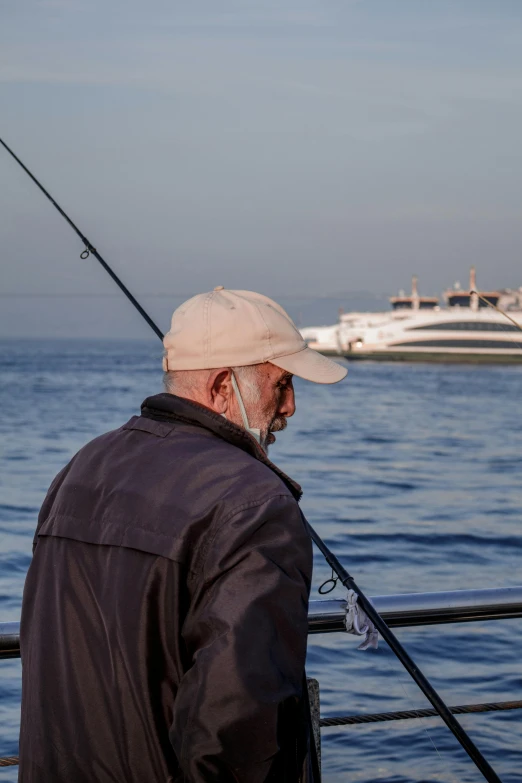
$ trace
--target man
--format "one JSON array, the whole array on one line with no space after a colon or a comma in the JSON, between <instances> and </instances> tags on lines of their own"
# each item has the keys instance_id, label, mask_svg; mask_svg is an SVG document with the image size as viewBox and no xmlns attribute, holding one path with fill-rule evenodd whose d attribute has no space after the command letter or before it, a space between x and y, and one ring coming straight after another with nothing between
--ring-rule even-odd
<instances>
[{"instance_id":1,"label":"man","mask_svg":"<svg viewBox=\"0 0 522 783\"><path fill-rule=\"evenodd\" d=\"M24 593L21 626L23 681L19 782L24 783L246 783L316 781L317 773L307 725L307 700L303 682L307 634L307 609L312 567L311 545L298 505L301 489L267 459L267 449L295 411L292 375L320 383L335 383L347 374L344 368L308 348L285 311L269 298L250 292L225 290L221 287L185 302L173 315L171 329L164 339L166 392L146 399L140 416L87 444L55 478L41 509Z\"/></svg>"}]
</instances>

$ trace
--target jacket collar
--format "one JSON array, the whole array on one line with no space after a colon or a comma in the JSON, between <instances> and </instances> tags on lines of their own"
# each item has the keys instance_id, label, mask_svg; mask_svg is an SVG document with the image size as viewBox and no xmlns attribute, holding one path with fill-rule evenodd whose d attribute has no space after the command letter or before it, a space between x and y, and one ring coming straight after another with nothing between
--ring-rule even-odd
<instances>
[{"instance_id":1,"label":"jacket collar","mask_svg":"<svg viewBox=\"0 0 522 783\"><path fill-rule=\"evenodd\" d=\"M302 493L301 487L270 461L264 451L252 436L243 429L207 408L191 400L168 393L162 393L146 398L141 407L141 413L143 417L164 420L175 420L207 429L217 436L246 452L253 457L264 464L277 474L289 489L296 500L300 500Z\"/></svg>"}]
</instances>

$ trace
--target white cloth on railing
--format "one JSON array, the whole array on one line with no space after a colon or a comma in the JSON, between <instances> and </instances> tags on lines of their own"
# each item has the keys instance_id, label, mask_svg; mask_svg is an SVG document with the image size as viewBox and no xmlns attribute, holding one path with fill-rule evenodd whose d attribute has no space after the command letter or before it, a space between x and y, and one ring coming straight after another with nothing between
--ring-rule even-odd
<instances>
[{"instance_id":1,"label":"white cloth on railing","mask_svg":"<svg viewBox=\"0 0 522 783\"><path fill-rule=\"evenodd\" d=\"M356 649L363 650L370 648L378 649L378 632L371 621L363 610L358 604L358 594L353 590L348 590L345 620L345 624L347 632L359 636L365 636L365 640Z\"/></svg>"}]
</instances>

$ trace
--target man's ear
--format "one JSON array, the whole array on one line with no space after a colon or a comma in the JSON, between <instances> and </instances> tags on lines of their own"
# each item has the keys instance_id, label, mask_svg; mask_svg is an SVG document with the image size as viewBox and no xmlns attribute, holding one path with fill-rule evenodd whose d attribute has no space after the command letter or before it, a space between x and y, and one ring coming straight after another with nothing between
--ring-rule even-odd
<instances>
[{"instance_id":1,"label":"man's ear","mask_svg":"<svg viewBox=\"0 0 522 783\"><path fill-rule=\"evenodd\" d=\"M222 368L211 371L207 383L207 395L211 408L218 414L227 413L230 403L230 399L233 392L232 381L231 383L232 372L230 368Z\"/></svg>"}]
</instances>

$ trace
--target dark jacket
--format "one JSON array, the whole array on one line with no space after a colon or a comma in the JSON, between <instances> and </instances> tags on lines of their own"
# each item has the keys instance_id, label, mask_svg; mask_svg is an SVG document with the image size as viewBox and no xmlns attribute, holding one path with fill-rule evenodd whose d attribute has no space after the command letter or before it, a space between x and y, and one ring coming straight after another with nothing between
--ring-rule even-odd
<instances>
[{"instance_id":1,"label":"dark jacket","mask_svg":"<svg viewBox=\"0 0 522 783\"><path fill-rule=\"evenodd\" d=\"M307 637L307 608L312 568L311 545L298 504L301 489L272 464L248 433L203 407L174 395L162 394L146 399L140 416L87 444L56 477L41 508L35 539L35 548L24 591L21 625L23 680L19 782L24 783L138 783L310 781L314 779L306 721L306 697L302 688Z\"/></svg>"}]
</instances>

